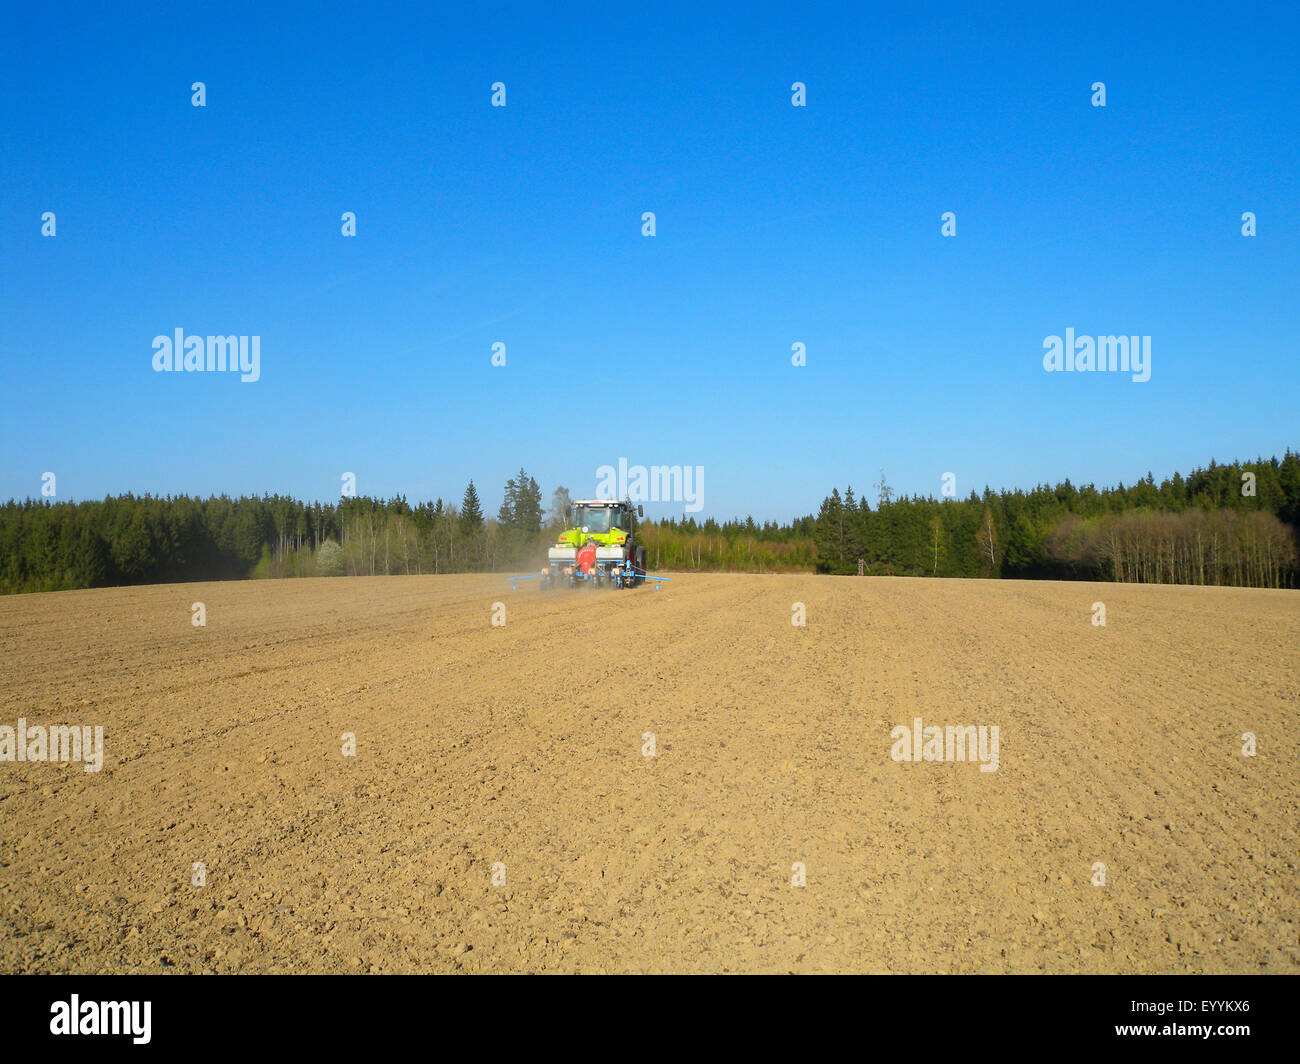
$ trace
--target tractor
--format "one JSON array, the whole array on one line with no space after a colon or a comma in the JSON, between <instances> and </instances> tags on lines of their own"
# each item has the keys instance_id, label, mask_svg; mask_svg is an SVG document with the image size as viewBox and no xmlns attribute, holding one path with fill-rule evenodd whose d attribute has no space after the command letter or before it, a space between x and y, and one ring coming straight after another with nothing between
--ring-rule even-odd
<instances>
[{"instance_id":1,"label":"tractor","mask_svg":"<svg viewBox=\"0 0 1300 1064\"><path fill-rule=\"evenodd\" d=\"M653 581L657 591L660 582L669 578L646 573L646 547L637 541L636 519L645 515L641 506L634 508L631 503L606 500L581 500L573 503L570 513L570 527L560 534L555 545L549 549L547 566L535 576L509 578L516 589L518 580L539 579L541 591L559 587L627 588L640 585L648 579Z\"/></svg>"}]
</instances>

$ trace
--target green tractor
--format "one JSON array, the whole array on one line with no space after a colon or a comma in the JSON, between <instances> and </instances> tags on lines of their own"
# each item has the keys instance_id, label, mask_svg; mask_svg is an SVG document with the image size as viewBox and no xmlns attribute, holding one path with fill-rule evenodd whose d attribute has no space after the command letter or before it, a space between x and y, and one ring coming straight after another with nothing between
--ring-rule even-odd
<instances>
[{"instance_id":1,"label":"green tractor","mask_svg":"<svg viewBox=\"0 0 1300 1064\"><path fill-rule=\"evenodd\" d=\"M642 507L633 508L632 503L603 500L581 500L573 503L570 513L570 527L560 534L555 545L549 549L547 566L536 576L509 578L516 590L518 580L538 578L542 590L560 587L628 588L638 586L648 579L654 582L656 590L668 578L647 573L646 547L637 541L636 520L644 515Z\"/></svg>"},{"instance_id":2,"label":"green tractor","mask_svg":"<svg viewBox=\"0 0 1300 1064\"><path fill-rule=\"evenodd\" d=\"M581 500L573 503L571 511L571 527L562 533L548 553L548 566L542 575L542 589L562 583L573 588L585 582L597 587L608 586L619 588L636 586L644 580L646 571L646 548L636 542L636 518L643 515L643 510L634 511L630 503L596 500Z\"/></svg>"}]
</instances>

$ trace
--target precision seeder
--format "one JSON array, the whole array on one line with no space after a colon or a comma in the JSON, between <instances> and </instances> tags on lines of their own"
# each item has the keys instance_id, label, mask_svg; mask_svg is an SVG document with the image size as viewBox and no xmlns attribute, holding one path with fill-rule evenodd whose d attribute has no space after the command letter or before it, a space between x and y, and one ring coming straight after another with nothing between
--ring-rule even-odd
<instances>
[{"instance_id":1,"label":"precision seeder","mask_svg":"<svg viewBox=\"0 0 1300 1064\"><path fill-rule=\"evenodd\" d=\"M641 506L634 511L630 503L604 500L583 500L573 503L571 514L572 527L560 534L555 545L549 549L547 566L538 574L508 578L516 591L519 581L537 579L542 591L561 586L611 587L620 589L637 586L648 580L653 581L657 591L660 583L671 579L646 572L646 548L636 541L636 518L644 516Z\"/></svg>"}]
</instances>

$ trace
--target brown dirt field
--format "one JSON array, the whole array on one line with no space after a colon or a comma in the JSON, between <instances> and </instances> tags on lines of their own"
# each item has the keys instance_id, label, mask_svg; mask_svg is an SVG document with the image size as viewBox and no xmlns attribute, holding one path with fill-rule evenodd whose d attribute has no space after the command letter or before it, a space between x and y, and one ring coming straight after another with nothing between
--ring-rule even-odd
<instances>
[{"instance_id":1,"label":"brown dirt field","mask_svg":"<svg viewBox=\"0 0 1300 1064\"><path fill-rule=\"evenodd\" d=\"M1297 855L1300 851L1300 593L1236 589L902 579L682 575L659 591L513 593L500 577L415 577L189 584L0 598L0 724L103 724L105 767L0 761L0 971L715 972L1298 972ZM920 715L926 723L1000 727L1000 766L892 761L890 729ZM506 627L490 626L492 602L507 604ZM206 603L206 628L190 624L193 601ZM1107 605L1107 627L1091 625L1093 601ZM806 604L807 627L791 626L793 602ZM657 757L642 756L642 733L656 733ZM1245 731L1258 736L1258 756L1242 756ZM356 757L342 756L342 733L356 733ZM206 886L191 885L192 862L206 864ZM806 886L791 885L793 863L806 865ZM506 886L491 885L494 863L506 864ZM1090 882L1097 861L1107 866L1105 887Z\"/></svg>"}]
</instances>

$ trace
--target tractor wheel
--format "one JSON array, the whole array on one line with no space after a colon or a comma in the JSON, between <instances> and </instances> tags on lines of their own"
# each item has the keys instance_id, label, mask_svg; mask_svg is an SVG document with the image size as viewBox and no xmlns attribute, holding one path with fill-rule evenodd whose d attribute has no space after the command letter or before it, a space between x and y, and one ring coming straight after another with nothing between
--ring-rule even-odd
<instances>
[{"instance_id":1,"label":"tractor wheel","mask_svg":"<svg viewBox=\"0 0 1300 1064\"><path fill-rule=\"evenodd\" d=\"M634 566L636 575L633 582L633 586L638 586L644 582L646 570L646 548L643 546L636 546L634 553Z\"/></svg>"}]
</instances>

